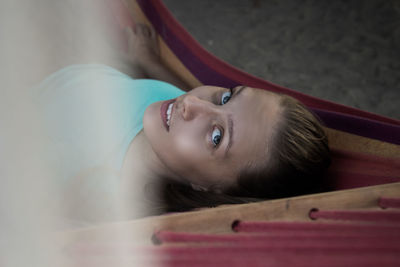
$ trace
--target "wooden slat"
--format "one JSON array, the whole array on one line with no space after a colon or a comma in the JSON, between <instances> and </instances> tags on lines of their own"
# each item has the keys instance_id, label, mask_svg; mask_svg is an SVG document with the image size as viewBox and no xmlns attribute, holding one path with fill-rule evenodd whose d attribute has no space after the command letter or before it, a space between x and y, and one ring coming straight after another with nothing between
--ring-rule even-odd
<instances>
[{"instance_id":1,"label":"wooden slat","mask_svg":"<svg viewBox=\"0 0 400 267\"><path fill-rule=\"evenodd\" d=\"M391 198L400 196L400 183L389 184L362 188L288 198L284 199L272 200L255 203L236 205L230 205L196 211L151 217L123 222L107 224L101 226L60 233L60 241L65 245L77 242L86 241L93 241L97 242L126 240L144 245L151 244L151 237L154 232L161 230L193 232L196 233L232 233L231 225L235 220L252 221L293 221L302 222L312 221L309 217L309 213L311 209L316 208L323 210L332 210L343 209L347 210L356 209L360 209L379 210L378 203L381 196Z\"/></svg>"}]
</instances>

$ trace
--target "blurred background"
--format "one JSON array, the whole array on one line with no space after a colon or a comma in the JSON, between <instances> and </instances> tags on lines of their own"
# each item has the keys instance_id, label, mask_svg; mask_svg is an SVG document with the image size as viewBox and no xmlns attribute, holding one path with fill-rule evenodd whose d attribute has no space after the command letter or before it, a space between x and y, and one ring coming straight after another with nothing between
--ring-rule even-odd
<instances>
[{"instance_id":1,"label":"blurred background","mask_svg":"<svg viewBox=\"0 0 400 267\"><path fill-rule=\"evenodd\" d=\"M318 97L394 118L400 119L400 0L377 0L365 1L361 0L339 1L299 0L201 0L163 0L167 7L189 32L206 49L223 60L245 71L274 83Z\"/></svg>"}]
</instances>

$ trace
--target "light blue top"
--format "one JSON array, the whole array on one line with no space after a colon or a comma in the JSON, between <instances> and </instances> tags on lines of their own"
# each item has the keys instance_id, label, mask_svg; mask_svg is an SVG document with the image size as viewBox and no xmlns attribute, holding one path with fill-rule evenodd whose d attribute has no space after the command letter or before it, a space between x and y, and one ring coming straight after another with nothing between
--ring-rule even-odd
<instances>
[{"instance_id":1,"label":"light blue top","mask_svg":"<svg viewBox=\"0 0 400 267\"><path fill-rule=\"evenodd\" d=\"M183 91L170 84L156 80L144 79L135 80L128 76L108 66L96 64L74 65L61 69L45 79L34 91L42 113L44 131L49 143L48 148L51 158L51 163L59 175L65 179L78 174L83 171L105 165L118 171L122 166L124 157L130 143L143 127L143 117L146 107L153 102L175 98L184 93Z\"/></svg>"}]
</instances>

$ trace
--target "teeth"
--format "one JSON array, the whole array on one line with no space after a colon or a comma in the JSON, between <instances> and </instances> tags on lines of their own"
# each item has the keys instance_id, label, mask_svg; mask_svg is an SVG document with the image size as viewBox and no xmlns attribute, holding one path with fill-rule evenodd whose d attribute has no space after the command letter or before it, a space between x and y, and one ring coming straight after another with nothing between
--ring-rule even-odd
<instances>
[{"instance_id":1,"label":"teeth","mask_svg":"<svg viewBox=\"0 0 400 267\"><path fill-rule=\"evenodd\" d=\"M169 104L166 114L167 114L167 124L169 127L170 123L171 113L172 111L173 103Z\"/></svg>"},{"instance_id":2,"label":"teeth","mask_svg":"<svg viewBox=\"0 0 400 267\"><path fill-rule=\"evenodd\" d=\"M170 123L170 117L172 116L168 115L167 116L167 124L169 127Z\"/></svg>"}]
</instances>

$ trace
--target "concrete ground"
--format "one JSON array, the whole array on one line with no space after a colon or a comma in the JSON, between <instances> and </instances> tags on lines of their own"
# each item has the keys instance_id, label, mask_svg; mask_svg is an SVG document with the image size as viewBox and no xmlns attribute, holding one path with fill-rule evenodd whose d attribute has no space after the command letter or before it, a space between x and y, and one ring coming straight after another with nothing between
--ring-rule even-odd
<instances>
[{"instance_id":1,"label":"concrete ground","mask_svg":"<svg viewBox=\"0 0 400 267\"><path fill-rule=\"evenodd\" d=\"M227 62L249 73L278 84L318 97L394 118L400 119L400 0L382 0L364 1L360 0L340 1L325 1L311 0L307 1L275 0L164 0L164 2L174 15L183 25L207 50Z\"/></svg>"}]
</instances>

